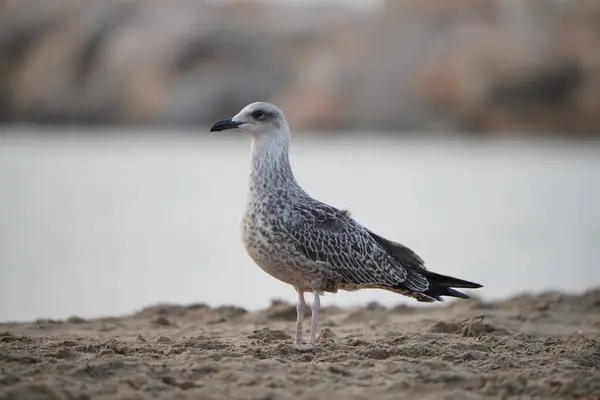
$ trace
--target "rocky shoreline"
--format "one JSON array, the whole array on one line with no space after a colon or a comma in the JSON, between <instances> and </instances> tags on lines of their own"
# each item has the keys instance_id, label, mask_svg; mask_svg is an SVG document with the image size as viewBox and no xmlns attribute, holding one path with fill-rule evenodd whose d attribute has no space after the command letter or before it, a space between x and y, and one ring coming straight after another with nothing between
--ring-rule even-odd
<instances>
[{"instance_id":1,"label":"rocky shoreline","mask_svg":"<svg viewBox=\"0 0 600 400\"><path fill-rule=\"evenodd\" d=\"M277 2L239 1L218 3L205 0L44 0L5 0L0 5L0 122L82 124L207 125L255 100L268 100L283 108L296 130L349 130L437 131L479 134L596 135L600 130L600 5L597 1L499 0L460 0L440 2L436 0L384 1L380 9L357 10L334 5L283 5Z\"/></svg>"}]
</instances>

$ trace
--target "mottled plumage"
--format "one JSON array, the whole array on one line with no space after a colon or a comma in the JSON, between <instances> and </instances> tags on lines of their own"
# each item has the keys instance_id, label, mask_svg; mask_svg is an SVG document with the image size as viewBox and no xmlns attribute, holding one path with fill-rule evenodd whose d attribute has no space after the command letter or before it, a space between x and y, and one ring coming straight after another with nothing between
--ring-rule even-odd
<instances>
[{"instance_id":1,"label":"mottled plumage","mask_svg":"<svg viewBox=\"0 0 600 400\"><path fill-rule=\"evenodd\" d=\"M420 301L442 301L441 296L468 298L468 296L452 288L479 288L480 284L434 273L425 269L423 260L409 248L376 235L353 219L348 211L339 209L313 199L297 183L289 162L289 128L283 113L272 104L252 103L231 119L217 121L210 130L239 129L252 134L252 153L247 204L242 221L242 238L246 251L259 267L272 276L295 287L299 295L296 344L302 346L302 319L304 312L304 292L312 292L316 298L312 308L311 333L307 348L314 348L320 294L341 290L356 290L366 288L378 288L413 297Z\"/></svg>"}]
</instances>

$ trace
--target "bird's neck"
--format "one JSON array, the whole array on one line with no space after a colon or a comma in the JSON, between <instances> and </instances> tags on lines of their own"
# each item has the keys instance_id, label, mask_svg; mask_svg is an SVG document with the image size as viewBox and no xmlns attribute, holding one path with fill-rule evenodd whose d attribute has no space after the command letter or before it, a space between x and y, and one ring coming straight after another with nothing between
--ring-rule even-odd
<instances>
[{"instance_id":1,"label":"bird's neck","mask_svg":"<svg viewBox=\"0 0 600 400\"><path fill-rule=\"evenodd\" d=\"M287 192L297 190L301 190L293 174L289 160L289 136L284 137L264 136L252 137L252 148L250 180L250 192L252 196L262 197L274 191L283 191Z\"/></svg>"}]
</instances>

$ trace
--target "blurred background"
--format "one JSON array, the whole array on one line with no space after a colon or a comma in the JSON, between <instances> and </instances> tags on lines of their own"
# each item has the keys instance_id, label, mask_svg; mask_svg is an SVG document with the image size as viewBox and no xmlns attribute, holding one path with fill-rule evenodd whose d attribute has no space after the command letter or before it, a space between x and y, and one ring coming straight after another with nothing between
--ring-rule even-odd
<instances>
[{"instance_id":1,"label":"blurred background","mask_svg":"<svg viewBox=\"0 0 600 400\"><path fill-rule=\"evenodd\" d=\"M251 139L230 133L208 133L213 120L232 116L251 101L269 101L283 109L293 130L291 159L298 181L313 197L351 211L356 219L379 234L414 248L432 270L483 283L477 295L490 300L530 291L553 290L578 291L600 285L600 3L596 0L397 0L326 1L276 0L0 0L0 321L78 316L87 317L127 313L156 302L231 304L253 309L267 306L272 298L296 301L294 289L267 276L245 255L239 236L239 220L245 204ZM352 305L375 301L388 305L417 302L389 293L370 290L325 296L323 304Z\"/></svg>"}]
</instances>

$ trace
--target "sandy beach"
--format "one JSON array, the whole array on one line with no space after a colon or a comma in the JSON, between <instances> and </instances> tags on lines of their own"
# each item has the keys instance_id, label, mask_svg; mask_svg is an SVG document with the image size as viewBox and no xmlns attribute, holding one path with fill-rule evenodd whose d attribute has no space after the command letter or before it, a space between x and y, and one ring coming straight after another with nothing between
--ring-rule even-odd
<instances>
[{"instance_id":1,"label":"sandy beach","mask_svg":"<svg viewBox=\"0 0 600 400\"><path fill-rule=\"evenodd\" d=\"M426 308L405 306L389 308L373 303L361 308L324 308L322 312L318 350L308 353L297 352L291 344L296 310L293 305L277 301L265 310L250 312L238 307L213 308L203 305L158 305L146 308L132 315L91 320L75 317L62 321L40 320L29 323L0 323L0 399L293 399L415 399L538 398L592 399L600 397L600 288L579 294L567 294L555 292L518 296L499 302L485 302L475 299Z\"/></svg>"}]
</instances>

